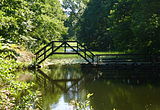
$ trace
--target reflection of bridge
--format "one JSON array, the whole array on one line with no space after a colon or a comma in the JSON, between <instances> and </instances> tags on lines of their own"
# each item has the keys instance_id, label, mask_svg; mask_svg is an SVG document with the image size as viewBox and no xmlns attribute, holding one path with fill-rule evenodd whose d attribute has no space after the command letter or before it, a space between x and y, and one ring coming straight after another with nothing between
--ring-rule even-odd
<instances>
[{"instance_id":1,"label":"reflection of bridge","mask_svg":"<svg viewBox=\"0 0 160 110\"><path fill-rule=\"evenodd\" d=\"M106 104L110 105L114 105L117 104L112 102L114 101L120 100L120 101L124 99L125 101L126 97L130 98L126 100L129 101L134 98L133 102L137 101L143 98L145 99L145 95L149 95L149 99L153 99L154 102L155 97L159 96L157 90L159 90L156 85L156 90L155 87L151 85L154 84L158 84L159 86L159 74L155 71L150 73L150 72L145 71L144 70L143 75L141 71L101 71L95 71L95 68L87 69L89 68L85 69L84 69L83 73L87 73L89 72L91 73L86 76L90 75L89 78L93 78L94 82L89 82L88 79L82 77L78 78L64 79L53 79L43 72L44 71L38 70L39 74L40 73L38 77L43 77L44 83L40 82L40 84L46 84L43 86L47 86L44 92L48 92L47 88L51 86L59 89L53 89L55 90L50 92L53 94L54 93L57 95L56 93L60 93L59 90L65 93L66 94L67 92L67 97L64 96L65 100L70 99L76 98L79 95L78 92L79 87L83 87L80 85L84 83L82 82L87 82L85 83L84 87L88 93L94 93L92 100L91 98L92 101L101 102L107 102ZM100 80L104 79L106 80L107 78L107 81L97 81L97 83L94 79ZM68 82L73 82L69 85L66 85L67 83ZM148 74L154 74L153 78ZM101 106L103 110L104 104L102 106L100 102L100 104L100 108ZM95 76L97 76L98 77L93 77L96 72ZM148 92L143 92L141 91L150 91ZM124 85L120 84L124 82ZM139 96L136 99L135 96ZM142 103L145 105L148 103ZM98 72L99 76L96 75ZM141 85L139 86L134 86L136 85ZM120 103L118 102L116 103L118 104ZM156 95L152 95L155 94L156 92ZM141 96L143 97L138 98ZM90 84L86 84L87 83L89 83ZM54 98L51 99L54 100ZM44 82L46 81L47 83ZM128 86L131 85L133 86ZM106 96L108 97L103 97Z\"/></svg>"},{"instance_id":2,"label":"reflection of bridge","mask_svg":"<svg viewBox=\"0 0 160 110\"><path fill-rule=\"evenodd\" d=\"M40 73L39 75L37 74L36 73L38 81L40 81L40 85L41 83L44 87L45 89L46 85L48 89L51 87L53 88L49 90L54 90L53 93L55 92L55 87L59 89L64 93L68 93L77 94L77 93L85 88L86 88L86 86L90 84L94 81L105 80L114 82L122 83L130 85L139 85L148 83L153 84L159 83L159 77L160 79L159 72L160 71L151 71L153 70L147 71L140 71L134 70L130 71L126 70L118 71L120 70L115 71L111 70L107 71L103 70L99 70L91 68L87 71L83 71L84 75L86 72L87 74L89 70L91 73L86 76L86 75L79 78L61 79L53 79L43 72L42 70L38 69L37 72ZM68 84L69 82L69 86ZM49 88L48 87L49 85Z\"/></svg>"},{"instance_id":3,"label":"reflection of bridge","mask_svg":"<svg viewBox=\"0 0 160 110\"><path fill-rule=\"evenodd\" d=\"M72 88L75 87L78 89L76 89L78 93L79 90L78 87L78 83L83 80L83 76L79 78L71 79L53 79L43 72L42 70L38 69L37 72L41 74L44 78L43 79L40 75L39 77L38 74L36 74L38 79L39 79L40 82L40 78L42 81L42 79L46 80L46 79L52 83L49 84L54 85L58 88L60 88L60 90L66 93L67 92ZM70 82L71 82L69 86L67 88L67 83ZM44 86L46 86L45 84Z\"/></svg>"}]
</instances>

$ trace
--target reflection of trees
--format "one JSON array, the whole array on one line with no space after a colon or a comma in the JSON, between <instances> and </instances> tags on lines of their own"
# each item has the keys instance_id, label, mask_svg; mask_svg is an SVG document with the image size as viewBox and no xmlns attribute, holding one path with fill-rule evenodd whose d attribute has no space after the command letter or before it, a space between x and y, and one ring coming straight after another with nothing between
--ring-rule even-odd
<instances>
[{"instance_id":1,"label":"reflection of trees","mask_svg":"<svg viewBox=\"0 0 160 110\"><path fill-rule=\"evenodd\" d=\"M81 75L81 71L79 65L53 65L49 67L51 68L50 71L51 69L49 76L55 79L65 79L76 78L80 78L82 74Z\"/></svg>"},{"instance_id":2,"label":"reflection of trees","mask_svg":"<svg viewBox=\"0 0 160 110\"><path fill-rule=\"evenodd\" d=\"M61 89L63 92L67 92L68 90L77 91L72 89L77 86L78 87L77 83L78 84L80 83L78 83L81 79L82 81L83 76L80 76L79 73L75 72L73 72L71 71L70 74L67 74L67 72L65 73L68 75L66 75L62 72L62 76L60 70L59 72L58 74L51 73L47 73L49 74L44 73L43 71L39 69L39 70L36 71L42 75L39 77L44 77L43 80L46 88L46 85L47 87L46 83L51 83L47 85L54 85ZM52 78L50 74L54 74L55 75L51 75L53 76ZM61 71L63 71L65 70L63 69L61 69ZM46 82L46 81L50 81L51 82ZM71 70L66 70L69 71ZM75 73L77 74L72 74ZM57 71L55 72L57 73Z\"/></svg>"},{"instance_id":3,"label":"reflection of trees","mask_svg":"<svg viewBox=\"0 0 160 110\"><path fill-rule=\"evenodd\" d=\"M64 99L67 103L68 102L73 99L77 99L79 89L82 79L83 81L83 76L79 73L81 73L79 67L77 66L67 66L63 65L65 66L54 66L49 72L48 69L46 74L44 71L45 70L37 70L36 77L37 75L37 83L42 87L41 90L43 94L43 99L44 105L46 110L48 109L49 105L56 103L62 95L63 93L64 95Z\"/></svg>"},{"instance_id":4,"label":"reflection of trees","mask_svg":"<svg viewBox=\"0 0 160 110\"><path fill-rule=\"evenodd\" d=\"M118 81L120 83L124 82L122 83L135 84L133 85L137 84L140 85L138 84L153 83L157 83L159 80L160 74L159 76L159 71L149 70L151 71L137 70L101 70L99 71L98 72L98 73L102 73L101 77L99 77L99 79L112 80Z\"/></svg>"},{"instance_id":5,"label":"reflection of trees","mask_svg":"<svg viewBox=\"0 0 160 110\"><path fill-rule=\"evenodd\" d=\"M37 73L36 76L36 83L38 83L40 91L42 92L42 106L44 110L50 110L50 105L57 102L61 96L62 95L62 91L58 88L56 88L54 84L47 79L46 76L44 76L40 74Z\"/></svg>"},{"instance_id":6,"label":"reflection of trees","mask_svg":"<svg viewBox=\"0 0 160 110\"><path fill-rule=\"evenodd\" d=\"M144 73L141 71L137 73L135 73L135 71L130 72L126 71L116 73L116 71L110 71L113 74L109 74L109 71L105 71L107 72L102 71L103 75L99 77L107 80L97 80L91 83L86 85L86 89L90 92L88 93L94 93L93 98L92 96L91 103L92 105L95 110L113 110L115 107L115 110L159 110L160 108L160 97L159 92L160 94L160 88L158 87L156 87L150 84L149 83L154 82L156 82L157 85L157 73L151 73L144 72ZM133 77L129 77L133 75L130 74L134 74L134 76ZM138 82L137 84L137 80L138 78ZM144 75L148 74L147 75L147 76ZM117 77L120 76L122 77ZM136 86L135 84L136 82Z\"/></svg>"},{"instance_id":7,"label":"reflection of trees","mask_svg":"<svg viewBox=\"0 0 160 110\"><path fill-rule=\"evenodd\" d=\"M159 92L160 92L160 88L157 88L151 85L147 85L148 81L151 82L151 81L155 82L160 77L157 77L157 72L149 73L141 71L138 72L134 71L100 71L94 68L88 68L90 67L82 68L78 66L80 65L57 65L50 67L51 68L42 71L38 71L37 76L37 84L39 81L39 85L41 85L43 93L44 101L46 109L47 110L47 107L52 104L57 103L61 96L63 95L65 102L68 102L73 99L77 99L84 100L86 95L86 91L88 93L94 93L94 94L91 98L91 104L94 108L96 110L113 110L115 107L115 110L146 110L148 106L148 110L159 110L160 108L160 100L159 102L160 97ZM154 77L156 77L156 80L154 80ZM81 77L84 76L86 77ZM104 79L106 80L101 80Z\"/></svg>"}]
</instances>

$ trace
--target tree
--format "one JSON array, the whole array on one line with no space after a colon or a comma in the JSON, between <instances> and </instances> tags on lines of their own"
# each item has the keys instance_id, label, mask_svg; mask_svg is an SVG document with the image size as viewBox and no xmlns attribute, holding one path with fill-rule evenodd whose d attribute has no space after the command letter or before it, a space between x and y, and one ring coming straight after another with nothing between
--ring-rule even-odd
<instances>
[{"instance_id":1,"label":"tree","mask_svg":"<svg viewBox=\"0 0 160 110\"><path fill-rule=\"evenodd\" d=\"M159 1L155 0L134 0L136 1L131 0L125 1L127 0L119 0L119 2L112 7L114 7L113 11L114 10L112 14L111 12L111 18L113 25L112 23L111 31L114 37L114 42L115 46L118 50L125 51L130 50L128 51L139 53L149 53L147 54L159 53L159 43L158 45L160 35L159 34L158 30L159 30L160 21L160 17L158 13L159 8L158 7L160 3Z\"/></svg>"},{"instance_id":2,"label":"tree","mask_svg":"<svg viewBox=\"0 0 160 110\"><path fill-rule=\"evenodd\" d=\"M65 22L65 26L69 28L68 31L68 35L63 37L65 38L63 39L68 39L72 38L76 39L77 33L77 31L79 27L79 25L81 21L81 17L89 1L90 0L63 0L63 5L62 5L64 10L68 17L67 18Z\"/></svg>"},{"instance_id":3,"label":"tree","mask_svg":"<svg viewBox=\"0 0 160 110\"><path fill-rule=\"evenodd\" d=\"M5 40L6 41L12 41L13 43L26 44L24 45L28 44L31 47L36 47L36 44L48 43L49 41L59 39L64 35L67 33L67 29L64 25L64 22L66 18L66 16L64 13L58 0L3 0L0 4L0 19L1 23L0 28L2 30L0 34Z\"/></svg>"},{"instance_id":4,"label":"tree","mask_svg":"<svg viewBox=\"0 0 160 110\"><path fill-rule=\"evenodd\" d=\"M149 54L158 53L160 52L160 47L159 43L160 37L159 31L160 21L159 7L160 3L158 0L91 0L88 5L81 17L77 31L78 31L77 36L78 40L79 40L84 43L89 47L94 50L106 50L104 51L113 50L130 52L139 53L145 53Z\"/></svg>"},{"instance_id":5,"label":"tree","mask_svg":"<svg viewBox=\"0 0 160 110\"><path fill-rule=\"evenodd\" d=\"M78 39L82 42L83 42L90 48L94 50L110 50L110 49L112 46L112 37L109 32L109 28L110 24L109 16L110 8L111 10L113 3L116 1L112 0L91 0L82 16L82 23L80 24L80 28L78 32Z\"/></svg>"}]
</instances>

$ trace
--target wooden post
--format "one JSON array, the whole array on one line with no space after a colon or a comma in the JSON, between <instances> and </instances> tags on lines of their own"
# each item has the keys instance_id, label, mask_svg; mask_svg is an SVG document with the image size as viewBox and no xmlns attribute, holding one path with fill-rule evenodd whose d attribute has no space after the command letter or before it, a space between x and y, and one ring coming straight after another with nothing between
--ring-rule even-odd
<instances>
[{"instance_id":1,"label":"wooden post","mask_svg":"<svg viewBox=\"0 0 160 110\"><path fill-rule=\"evenodd\" d=\"M66 44L67 42L65 40L64 49L64 53L66 53Z\"/></svg>"},{"instance_id":2,"label":"wooden post","mask_svg":"<svg viewBox=\"0 0 160 110\"><path fill-rule=\"evenodd\" d=\"M86 57L86 47L85 49L85 59Z\"/></svg>"},{"instance_id":3,"label":"wooden post","mask_svg":"<svg viewBox=\"0 0 160 110\"><path fill-rule=\"evenodd\" d=\"M77 44L77 53L78 51L78 47L79 49L78 45L78 41Z\"/></svg>"},{"instance_id":4,"label":"wooden post","mask_svg":"<svg viewBox=\"0 0 160 110\"><path fill-rule=\"evenodd\" d=\"M44 49L44 60L46 57L46 46Z\"/></svg>"},{"instance_id":5,"label":"wooden post","mask_svg":"<svg viewBox=\"0 0 160 110\"><path fill-rule=\"evenodd\" d=\"M97 56L97 64L99 64L99 56Z\"/></svg>"},{"instance_id":6,"label":"wooden post","mask_svg":"<svg viewBox=\"0 0 160 110\"><path fill-rule=\"evenodd\" d=\"M94 56L92 54L92 63L94 63Z\"/></svg>"},{"instance_id":7,"label":"wooden post","mask_svg":"<svg viewBox=\"0 0 160 110\"><path fill-rule=\"evenodd\" d=\"M54 50L54 42L52 42L52 54Z\"/></svg>"},{"instance_id":8,"label":"wooden post","mask_svg":"<svg viewBox=\"0 0 160 110\"><path fill-rule=\"evenodd\" d=\"M36 54L36 63L38 60L38 55L40 54Z\"/></svg>"}]
</instances>

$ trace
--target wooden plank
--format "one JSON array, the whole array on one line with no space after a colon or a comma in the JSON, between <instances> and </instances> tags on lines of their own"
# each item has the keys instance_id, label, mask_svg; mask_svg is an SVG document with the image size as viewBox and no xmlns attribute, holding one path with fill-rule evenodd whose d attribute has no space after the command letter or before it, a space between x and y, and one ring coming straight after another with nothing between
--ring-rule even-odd
<instances>
[{"instance_id":1,"label":"wooden plank","mask_svg":"<svg viewBox=\"0 0 160 110\"><path fill-rule=\"evenodd\" d=\"M37 63L40 64L42 62L51 55L56 51L63 45L65 44L63 43L52 52L43 59Z\"/></svg>"},{"instance_id":2,"label":"wooden plank","mask_svg":"<svg viewBox=\"0 0 160 110\"><path fill-rule=\"evenodd\" d=\"M160 56L160 54L95 54L95 56Z\"/></svg>"},{"instance_id":3,"label":"wooden plank","mask_svg":"<svg viewBox=\"0 0 160 110\"><path fill-rule=\"evenodd\" d=\"M79 55L83 58L89 63L90 63L92 62L88 59L91 59L94 64L94 57L95 55L87 48L83 45L81 44L77 41L52 41L49 43L38 51L39 52L34 53L36 54L36 60L39 65L41 62L42 62L51 55L54 54L75 54ZM64 52L55 52L60 48L62 47L64 48ZM72 49L74 52L67 52L67 49L68 47ZM76 43L76 45L71 45L68 43ZM50 52L47 56L47 52L51 50L52 48L52 52ZM55 43L61 43L60 45L56 46ZM45 57L41 60L38 58L42 57L43 56ZM83 52L84 54L84 55L79 52L79 50ZM39 54L41 51L42 53L39 55ZM49 47L50 46L49 50L47 47ZM37 61L40 60L39 62Z\"/></svg>"},{"instance_id":4,"label":"wooden plank","mask_svg":"<svg viewBox=\"0 0 160 110\"><path fill-rule=\"evenodd\" d=\"M91 56L95 56L92 52L79 42L77 40L77 42L80 46L84 48L89 52L93 55Z\"/></svg>"},{"instance_id":5,"label":"wooden plank","mask_svg":"<svg viewBox=\"0 0 160 110\"><path fill-rule=\"evenodd\" d=\"M80 53L75 49L67 43L67 45L71 48L76 52L77 52L77 54L81 56L83 58L89 63L92 63L87 59Z\"/></svg>"},{"instance_id":6,"label":"wooden plank","mask_svg":"<svg viewBox=\"0 0 160 110\"><path fill-rule=\"evenodd\" d=\"M52 47L50 47L50 48L43 52L41 55L37 56L37 60L38 59L48 52L48 51L52 49ZM44 49L45 49L45 48L44 47ZM42 49L42 51L43 51L43 50Z\"/></svg>"},{"instance_id":7,"label":"wooden plank","mask_svg":"<svg viewBox=\"0 0 160 110\"><path fill-rule=\"evenodd\" d=\"M35 53L35 55L36 55L42 51L47 47L53 43L54 42L51 42L49 43L45 46Z\"/></svg>"},{"instance_id":8,"label":"wooden plank","mask_svg":"<svg viewBox=\"0 0 160 110\"><path fill-rule=\"evenodd\" d=\"M55 52L52 54L77 54L77 52Z\"/></svg>"}]
</instances>

